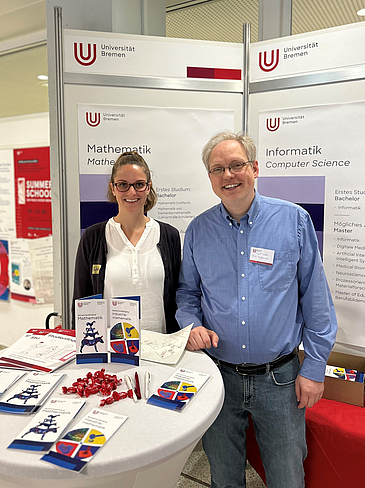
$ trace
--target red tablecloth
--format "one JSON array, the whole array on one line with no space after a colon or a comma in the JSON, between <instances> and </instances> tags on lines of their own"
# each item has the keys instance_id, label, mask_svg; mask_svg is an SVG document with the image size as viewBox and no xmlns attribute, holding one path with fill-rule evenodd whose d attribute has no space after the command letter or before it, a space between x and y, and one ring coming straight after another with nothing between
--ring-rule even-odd
<instances>
[{"instance_id":1,"label":"red tablecloth","mask_svg":"<svg viewBox=\"0 0 365 488\"><path fill-rule=\"evenodd\" d=\"M365 488L365 408L350 405L325 399L321 399L315 406L306 410L306 416L308 455L304 465L305 471L306 488ZM250 463L265 482L265 477L257 443L254 434L252 423L247 432L247 457Z\"/></svg>"}]
</instances>

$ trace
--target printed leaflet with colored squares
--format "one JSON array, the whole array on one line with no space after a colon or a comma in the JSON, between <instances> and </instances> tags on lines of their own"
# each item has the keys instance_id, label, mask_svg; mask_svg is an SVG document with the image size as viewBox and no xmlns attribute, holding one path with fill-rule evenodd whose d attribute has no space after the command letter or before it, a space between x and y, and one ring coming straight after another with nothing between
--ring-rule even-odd
<instances>
[{"instance_id":1,"label":"printed leaflet with colored squares","mask_svg":"<svg viewBox=\"0 0 365 488\"><path fill-rule=\"evenodd\" d=\"M93 458L106 443L121 425L125 422L128 417L94 408L79 422L58 441L54 444L50 452L40 459L72 471L80 472Z\"/></svg>"},{"instance_id":2,"label":"printed leaflet with colored squares","mask_svg":"<svg viewBox=\"0 0 365 488\"><path fill-rule=\"evenodd\" d=\"M147 403L153 405L177 411L181 411L186 405L202 387L209 378L210 375L205 373L200 373L180 368L165 382L157 390L148 400Z\"/></svg>"},{"instance_id":3,"label":"printed leaflet with colored squares","mask_svg":"<svg viewBox=\"0 0 365 488\"><path fill-rule=\"evenodd\" d=\"M116 297L110 299L110 340L111 362L117 362L131 364L137 366L139 365L140 351L140 296L133 297Z\"/></svg>"}]
</instances>

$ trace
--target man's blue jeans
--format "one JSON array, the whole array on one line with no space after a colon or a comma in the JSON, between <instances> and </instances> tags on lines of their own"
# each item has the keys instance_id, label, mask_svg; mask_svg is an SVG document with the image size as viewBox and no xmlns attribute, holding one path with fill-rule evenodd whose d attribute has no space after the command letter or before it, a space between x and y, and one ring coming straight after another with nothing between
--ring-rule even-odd
<instances>
[{"instance_id":1,"label":"man's blue jeans","mask_svg":"<svg viewBox=\"0 0 365 488\"><path fill-rule=\"evenodd\" d=\"M300 367L298 357L286 364L265 375L244 376L223 365L219 365L225 386L225 398L223 407L218 417L203 437L203 446L209 460L211 471L211 488L245 488L246 446L246 430L248 426L248 414L251 413L265 471L268 488L304 488L303 462L306 456L305 425L305 409L298 409L295 391L295 381Z\"/></svg>"}]
</instances>

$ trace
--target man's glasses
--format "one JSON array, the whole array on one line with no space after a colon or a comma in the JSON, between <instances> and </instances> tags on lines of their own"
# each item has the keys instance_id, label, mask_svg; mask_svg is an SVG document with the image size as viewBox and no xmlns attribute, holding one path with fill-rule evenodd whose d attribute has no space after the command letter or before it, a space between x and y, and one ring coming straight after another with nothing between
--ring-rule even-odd
<instances>
[{"instance_id":1,"label":"man's glasses","mask_svg":"<svg viewBox=\"0 0 365 488\"><path fill-rule=\"evenodd\" d=\"M224 174L224 173L227 169L232 173L238 173L242 171L244 167L245 167L249 164L253 164L253 161L248 161L244 162L236 162L226 167L217 167L207 172L215 176L220 176Z\"/></svg>"},{"instance_id":2,"label":"man's glasses","mask_svg":"<svg viewBox=\"0 0 365 488\"><path fill-rule=\"evenodd\" d=\"M148 186L148 182L142 181L138 181L132 184L125 181L122 181L114 183L113 184L119 192L126 192L131 188L129 187L133 187L135 191L140 192L141 192L146 190Z\"/></svg>"}]
</instances>

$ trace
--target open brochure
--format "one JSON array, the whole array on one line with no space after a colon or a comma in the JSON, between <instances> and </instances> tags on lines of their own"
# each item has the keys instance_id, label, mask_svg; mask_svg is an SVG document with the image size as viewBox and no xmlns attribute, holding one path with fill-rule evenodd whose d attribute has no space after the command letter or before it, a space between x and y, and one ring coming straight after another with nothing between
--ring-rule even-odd
<instances>
[{"instance_id":1,"label":"open brochure","mask_svg":"<svg viewBox=\"0 0 365 488\"><path fill-rule=\"evenodd\" d=\"M51 398L47 403L11 443L7 449L14 449L27 450L39 452L49 451L54 443L63 433L67 427L80 410L85 404L85 400L70 398Z\"/></svg>"},{"instance_id":2,"label":"open brochure","mask_svg":"<svg viewBox=\"0 0 365 488\"><path fill-rule=\"evenodd\" d=\"M50 452L41 458L42 460L73 471L80 472L93 458L106 443L121 425L126 421L128 417L94 408L69 431L65 434L53 446Z\"/></svg>"},{"instance_id":3,"label":"open brochure","mask_svg":"<svg viewBox=\"0 0 365 488\"><path fill-rule=\"evenodd\" d=\"M18 340L11 346L1 351L0 356L0 368L8 368L24 370L32 370L50 373L56 370L74 359L76 354L75 339L75 331L62 329L30 329Z\"/></svg>"},{"instance_id":4,"label":"open brochure","mask_svg":"<svg viewBox=\"0 0 365 488\"><path fill-rule=\"evenodd\" d=\"M183 354L193 324L192 324L177 332L170 334L164 334L146 330L142 330L141 334L142 336L142 359L165 364L175 365L180 359Z\"/></svg>"},{"instance_id":5,"label":"open brochure","mask_svg":"<svg viewBox=\"0 0 365 488\"><path fill-rule=\"evenodd\" d=\"M57 386L66 375L57 373L52 374L36 372L29 372L10 389L0 397L0 412L20 414L30 414L39 410Z\"/></svg>"},{"instance_id":6,"label":"open brochure","mask_svg":"<svg viewBox=\"0 0 365 488\"><path fill-rule=\"evenodd\" d=\"M153 405L172 410L180 411L189 403L210 377L210 375L206 373L201 373L180 368L165 382L161 385L153 395L148 399L147 403Z\"/></svg>"}]
</instances>

